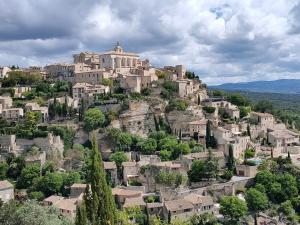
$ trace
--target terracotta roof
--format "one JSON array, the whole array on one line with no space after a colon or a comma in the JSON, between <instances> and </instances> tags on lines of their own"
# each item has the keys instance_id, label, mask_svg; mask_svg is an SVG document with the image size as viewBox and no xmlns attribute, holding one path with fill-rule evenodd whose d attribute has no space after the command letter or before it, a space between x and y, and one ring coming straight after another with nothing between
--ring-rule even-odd
<instances>
[{"instance_id":1,"label":"terracotta roof","mask_svg":"<svg viewBox=\"0 0 300 225\"><path fill-rule=\"evenodd\" d=\"M50 202L54 205L63 199L65 199L61 196L54 195L50 196L47 198L42 201L44 202Z\"/></svg>"},{"instance_id":2,"label":"terracotta roof","mask_svg":"<svg viewBox=\"0 0 300 225\"><path fill-rule=\"evenodd\" d=\"M143 199L142 197L136 197L134 198L127 198L126 197L125 202L123 206L125 208L137 206L146 206L146 204Z\"/></svg>"},{"instance_id":3,"label":"terracotta roof","mask_svg":"<svg viewBox=\"0 0 300 225\"><path fill-rule=\"evenodd\" d=\"M196 120L198 121L193 121L188 123L188 124L193 125L206 125L207 124L207 120Z\"/></svg>"},{"instance_id":4,"label":"terracotta roof","mask_svg":"<svg viewBox=\"0 0 300 225\"><path fill-rule=\"evenodd\" d=\"M142 195L142 192L141 191L137 191L131 190L120 188L113 188L112 190L112 194L115 195L122 196L133 197L137 197Z\"/></svg>"},{"instance_id":5,"label":"terracotta roof","mask_svg":"<svg viewBox=\"0 0 300 225\"><path fill-rule=\"evenodd\" d=\"M77 88L88 87L92 87L93 85L86 83L76 83L73 87L73 88Z\"/></svg>"},{"instance_id":6,"label":"terracotta roof","mask_svg":"<svg viewBox=\"0 0 300 225\"><path fill-rule=\"evenodd\" d=\"M124 167L132 167L136 166L136 162L123 162L122 165Z\"/></svg>"},{"instance_id":7,"label":"terracotta roof","mask_svg":"<svg viewBox=\"0 0 300 225\"><path fill-rule=\"evenodd\" d=\"M87 184L78 183L74 183L71 187L72 188L86 188L86 186Z\"/></svg>"},{"instance_id":8,"label":"terracotta roof","mask_svg":"<svg viewBox=\"0 0 300 225\"><path fill-rule=\"evenodd\" d=\"M104 169L109 169L107 170L112 169L116 169L117 167L116 168L116 163L114 162L103 162L104 164Z\"/></svg>"},{"instance_id":9,"label":"terracotta roof","mask_svg":"<svg viewBox=\"0 0 300 225\"><path fill-rule=\"evenodd\" d=\"M192 193L184 197L185 200L192 203L193 204L198 204L209 205L213 205L213 201L211 197L209 196L204 196Z\"/></svg>"},{"instance_id":10,"label":"terracotta roof","mask_svg":"<svg viewBox=\"0 0 300 225\"><path fill-rule=\"evenodd\" d=\"M193 204L188 201L187 201L183 199L179 199L181 200L177 200L165 201L165 205L166 209L170 211L174 211L188 209L193 209Z\"/></svg>"},{"instance_id":11,"label":"terracotta roof","mask_svg":"<svg viewBox=\"0 0 300 225\"><path fill-rule=\"evenodd\" d=\"M253 112L251 112L251 113L261 117L273 117L273 115L269 113Z\"/></svg>"},{"instance_id":12,"label":"terracotta roof","mask_svg":"<svg viewBox=\"0 0 300 225\"><path fill-rule=\"evenodd\" d=\"M74 211L76 210L76 206L77 198L64 199L63 197L63 199L56 203L55 205L57 208L67 210Z\"/></svg>"},{"instance_id":13,"label":"terracotta roof","mask_svg":"<svg viewBox=\"0 0 300 225\"><path fill-rule=\"evenodd\" d=\"M156 202L152 203L147 203L146 202L147 208L161 208L163 205L164 204L159 202Z\"/></svg>"},{"instance_id":14,"label":"terracotta roof","mask_svg":"<svg viewBox=\"0 0 300 225\"><path fill-rule=\"evenodd\" d=\"M202 159L206 159L208 156L208 152L196 152L198 153L193 153L186 155L183 156L183 158L185 158L193 160ZM217 152L212 152L213 156L219 158L220 158L224 157L224 153L221 151L215 151Z\"/></svg>"},{"instance_id":15,"label":"terracotta roof","mask_svg":"<svg viewBox=\"0 0 300 225\"><path fill-rule=\"evenodd\" d=\"M181 164L170 161L165 161L163 162L158 162L153 164L154 166L161 167L176 168L181 168Z\"/></svg>"},{"instance_id":16,"label":"terracotta roof","mask_svg":"<svg viewBox=\"0 0 300 225\"><path fill-rule=\"evenodd\" d=\"M14 188L14 187L10 182L6 180L2 180L1 182L0 180L0 190L12 188Z\"/></svg>"}]
</instances>

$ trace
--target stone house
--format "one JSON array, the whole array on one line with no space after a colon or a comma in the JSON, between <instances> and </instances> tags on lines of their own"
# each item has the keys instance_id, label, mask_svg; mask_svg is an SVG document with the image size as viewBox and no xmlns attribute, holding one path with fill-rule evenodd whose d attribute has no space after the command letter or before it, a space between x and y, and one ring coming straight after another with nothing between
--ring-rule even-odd
<instances>
[{"instance_id":1,"label":"stone house","mask_svg":"<svg viewBox=\"0 0 300 225\"><path fill-rule=\"evenodd\" d=\"M206 106L208 106L216 108L216 113L222 109L227 113L229 117L235 119L239 119L240 117L240 112L237 106L221 98L211 98L204 100L203 103Z\"/></svg>"},{"instance_id":2,"label":"stone house","mask_svg":"<svg viewBox=\"0 0 300 225\"><path fill-rule=\"evenodd\" d=\"M9 153L18 152L19 148L16 143L16 135L0 135L0 152L3 153Z\"/></svg>"},{"instance_id":3,"label":"stone house","mask_svg":"<svg viewBox=\"0 0 300 225\"><path fill-rule=\"evenodd\" d=\"M77 197L84 193L86 188L87 184L75 183L70 187L70 197Z\"/></svg>"},{"instance_id":4,"label":"stone house","mask_svg":"<svg viewBox=\"0 0 300 225\"><path fill-rule=\"evenodd\" d=\"M48 107L43 107L39 106L36 102L31 102L33 103L26 103L25 107L25 111L27 112L30 111L37 112L41 113L42 117L42 122L44 122L48 121Z\"/></svg>"},{"instance_id":5,"label":"stone house","mask_svg":"<svg viewBox=\"0 0 300 225\"><path fill-rule=\"evenodd\" d=\"M191 153L186 155L182 155L181 158L181 160L182 164L186 171L190 170L193 162L196 160L200 160L203 161L207 160L209 155L208 152L199 152L195 153ZM215 151L217 152L212 152L214 159L215 157L218 161L219 168L223 168L225 166L226 162L224 154L222 151Z\"/></svg>"},{"instance_id":6,"label":"stone house","mask_svg":"<svg viewBox=\"0 0 300 225\"><path fill-rule=\"evenodd\" d=\"M66 97L60 97L55 100L57 103L64 104L66 103L68 107L75 109L78 109L79 102L78 99L74 99L68 96L64 96ZM54 98L48 100L48 107L50 104L54 104Z\"/></svg>"},{"instance_id":7,"label":"stone house","mask_svg":"<svg viewBox=\"0 0 300 225\"><path fill-rule=\"evenodd\" d=\"M27 92L31 91L32 88L29 86L18 86L13 88L14 90L14 97L18 98L22 98L24 93Z\"/></svg>"},{"instance_id":8,"label":"stone house","mask_svg":"<svg viewBox=\"0 0 300 225\"><path fill-rule=\"evenodd\" d=\"M112 77L110 71L106 71L105 69L94 69L90 70L84 71L79 71L75 73L74 78L74 82L77 83L83 83L96 84L100 84L102 80L102 79L106 78L105 79Z\"/></svg>"},{"instance_id":9,"label":"stone house","mask_svg":"<svg viewBox=\"0 0 300 225\"><path fill-rule=\"evenodd\" d=\"M10 182L6 180L2 180L1 182L0 180L0 199L5 203L9 201L14 199L14 187Z\"/></svg>"},{"instance_id":10,"label":"stone house","mask_svg":"<svg viewBox=\"0 0 300 225\"><path fill-rule=\"evenodd\" d=\"M163 215L163 203L159 202L154 202L152 203L146 203L147 213L148 215L153 216L162 217Z\"/></svg>"},{"instance_id":11,"label":"stone house","mask_svg":"<svg viewBox=\"0 0 300 225\"><path fill-rule=\"evenodd\" d=\"M1 113L1 109L8 109L12 107L13 101L11 97L7 96L0 96L0 111Z\"/></svg>"},{"instance_id":12,"label":"stone house","mask_svg":"<svg viewBox=\"0 0 300 225\"><path fill-rule=\"evenodd\" d=\"M287 129L283 129L285 130L271 130L273 131L267 133L268 137L268 140L269 144L275 148L280 150L281 153L287 153L290 149L290 153L298 153L300 147L299 138L299 134L294 132Z\"/></svg>"},{"instance_id":13,"label":"stone house","mask_svg":"<svg viewBox=\"0 0 300 225\"><path fill-rule=\"evenodd\" d=\"M112 194L115 198L116 202L120 209L120 207L122 207L126 200L127 199L138 198L142 197L142 193L141 191L131 190L126 189L117 187L112 189Z\"/></svg>"},{"instance_id":14,"label":"stone house","mask_svg":"<svg viewBox=\"0 0 300 225\"><path fill-rule=\"evenodd\" d=\"M196 194L192 193L182 198L184 199L179 199L167 201L164 202L163 215L165 216L163 216L165 220L171 219L171 221L174 219L188 220L189 218L195 214L212 213L213 213L214 209L213 199L209 196L203 196Z\"/></svg>"},{"instance_id":15,"label":"stone house","mask_svg":"<svg viewBox=\"0 0 300 225\"><path fill-rule=\"evenodd\" d=\"M136 92L140 93L142 88L141 89L142 80L141 76L133 74L129 74L123 75L124 74L119 74L118 79L120 83L120 87L126 90L126 92Z\"/></svg>"},{"instance_id":16,"label":"stone house","mask_svg":"<svg viewBox=\"0 0 300 225\"><path fill-rule=\"evenodd\" d=\"M267 129L269 128L272 129L274 125L274 118L272 114L266 113L255 112L251 112L250 114L250 118L254 120L257 124L261 125L262 129L266 130Z\"/></svg>"},{"instance_id":17,"label":"stone house","mask_svg":"<svg viewBox=\"0 0 300 225\"><path fill-rule=\"evenodd\" d=\"M197 137L198 141L203 144L205 144L206 131L207 121L206 119L202 119L202 120L193 121L188 123L189 131L190 138L191 137Z\"/></svg>"},{"instance_id":18,"label":"stone house","mask_svg":"<svg viewBox=\"0 0 300 225\"><path fill-rule=\"evenodd\" d=\"M44 207L45 206L53 206L59 209L60 213L63 215L74 219L76 215L76 211L77 205L82 199L82 196L81 196L74 198L66 198L59 196L53 195L43 200Z\"/></svg>"},{"instance_id":19,"label":"stone house","mask_svg":"<svg viewBox=\"0 0 300 225\"><path fill-rule=\"evenodd\" d=\"M8 77L8 74L11 70L9 67L3 66L1 67L0 68L0 79L2 79Z\"/></svg>"},{"instance_id":20,"label":"stone house","mask_svg":"<svg viewBox=\"0 0 300 225\"><path fill-rule=\"evenodd\" d=\"M109 178L110 182L111 182L112 186L116 186L114 185L118 184L118 180L117 167L115 163L116 162L102 162L104 163L104 167L106 174Z\"/></svg>"},{"instance_id":21,"label":"stone house","mask_svg":"<svg viewBox=\"0 0 300 225\"><path fill-rule=\"evenodd\" d=\"M255 177L258 171L257 170L257 166L244 165L242 164L236 166L236 170L237 176L254 177Z\"/></svg>"},{"instance_id":22,"label":"stone house","mask_svg":"<svg viewBox=\"0 0 300 225\"><path fill-rule=\"evenodd\" d=\"M46 152L42 151L37 154L33 155L30 154L25 156L25 164L37 164L41 166L41 167L45 164L46 160Z\"/></svg>"},{"instance_id":23,"label":"stone house","mask_svg":"<svg viewBox=\"0 0 300 225\"><path fill-rule=\"evenodd\" d=\"M144 200L143 201L143 197L135 197L133 198L126 198L124 204L123 203L123 208L138 207L142 209L144 209L146 206L146 204Z\"/></svg>"},{"instance_id":24,"label":"stone house","mask_svg":"<svg viewBox=\"0 0 300 225\"><path fill-rule=\"evenodd\" d=\"M23 108L6 108L8 109L3 109L1 113L0 111L0 115L5 119L9 121L12 121L17 122L24 118L24 112Z\"/></svg>"},{"instance_id":25,"label":"stone house","mask_svg":"<svg viewBox=\"0 0 300 225\"><path fill-rule=\"evenodd\" d=\"M123 181L124 183L128 183L131 180L136 180L139 176L139 168L138 164L134 161L135 162L124 162L122 163L123 171Z\"/></svg>"},{"instance_id":26,"label":"stone house","mask_svg":"<svg viewBox=\"0 0 300 225\"><path fill-rule=\"evenodd\" d=\"M102 94L109 93L110 89L108 86L100 85L93 85L86 83L77 83L72 87L73 99L86 99L93 98L94 95L98 94Z\"/></svg>"},{"instance_id":27,"label":"stone house","mask_svg":"<svg viewBox=\"0 0 300 225\"><path fill-rule=\"evenodd\" d=\"M63 156L64 144L60 136L54 136L54 135L50 133L49 132L47 137L42 137L31 139L25 139L17 138L16 141L16 145L20 147L18 147L18 152L14 152L16 155L20 154L26 150L33 146L36 146L46 152L46 158L58 157L62 158Z\"/></svg>"}]
</instances>

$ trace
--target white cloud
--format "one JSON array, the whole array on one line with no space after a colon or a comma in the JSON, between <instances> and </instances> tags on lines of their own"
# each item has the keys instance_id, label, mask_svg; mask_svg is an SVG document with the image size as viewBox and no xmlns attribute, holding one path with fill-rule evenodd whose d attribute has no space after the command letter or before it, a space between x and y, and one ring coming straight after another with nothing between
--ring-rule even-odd
<instances>
[{"instance_id":1,"label":"white cloud","mask_svg":"<svg viewBox=\"0 0 300 225\"><path fill-rule=\"evenodd\" d=\"M192 0L167 0L163 1L155 0L150 1L142 0L138 1L130 0L89 0L85 1L75 0L42 0L38 1L32 0L12 1L0 1L0 64L28 66L34 64L44 64L59 61L70 61L72 53L82 50L102 51L109 50L116 41L120 41L127 50L139 52L143 57L148 57L154 65L159 66L166 64L185 64L188 68L197 72L202 80L211 84L257 80L293 77L299 78L300 38L300 0L263 0L259 1L253 0L246 1L234 0L210 0L206 1Z\"/></svg>"}]
</instances>

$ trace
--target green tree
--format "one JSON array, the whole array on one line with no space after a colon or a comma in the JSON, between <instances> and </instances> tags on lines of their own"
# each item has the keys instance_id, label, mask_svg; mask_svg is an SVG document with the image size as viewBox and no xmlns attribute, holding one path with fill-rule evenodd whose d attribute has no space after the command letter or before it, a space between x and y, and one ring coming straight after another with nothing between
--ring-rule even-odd
<instances>
[{"instance_id":1,"label":"green tree","mask_svg":"<svg viewBox=\"0 0 300 225\"><path fill-rule=\"evenodd\" d=\"M266 209L267 209L268 205L268 198L266 194L262 192L261 192L255 188L249 188L251 189L247 190L245 198L247 203L248 208L254 213L255 217L256 225L257 223L257 213Z\"/></svg>"},{"instance_id":2,"label":"green tree","mask_svg":"<svg viewBox=\"0 0 300 225\"><path fill-rule=\"evenodd\" d=\"M106 181L105 170L104 172L103 163L97 145L95 135L93 138L92 147L91 162L92 160L91 167L91 198L85 198L85 203L87 207L87 211L90 210L90 214L89 219L92 225L112 225L116 224L116 211L113 197L112 196L111 190Z\"/></svg>"},{"instance_id":3,"label":"green tree","mask_svg":"<svg viewBox=\"0 0 300 225\"><path fill-rule=\"evenodd\" d=\"M185 155L190 153L191 151L191 150L188 143L180 143L173 149L172 153L172 157L173 159L177 159L180 155Z\"/></svg>"},{"instance_id":4,"label":"green tree","mask_svg":"<svg viewBox=\"0 0 300 225\"><path fill-rule=\"evenodd\" d=\"M41 205L34 201L26 201L24 204L20 205L13 201L11 201L3 206L0 211L0 224L7 225L65 225L73 225L72 221L66 217L62 216L57 208L51 206L47 207Z\"/></svg>"},{"instance_id":5,"label":"green tree","mask_svg":"<svg viewBox=\"0 0 300 225\"><path fill-rule=\"evenodd\" d=\"M157 143L155 139L151 138L149 138L147 139L142 141L138 143L139 148L142 154L149 155L150 155L154 153L157 147Z\"/></svg>"},{"instance_id":6,"label":"green tree","mask_svg":"<svg viewBox=\"0 0 300 225\"><path fill-rule=\"evenodd\" d=\"M86 211L86 207L84 202L82 203L81 204L77 206L76 211L75 225L88 225L88 221Z\"/></svg>"},{"instance_id":7,"label":"green tree","mask_svg":"<svg viewBox=\"0 0 300 225\"><path fill-rule=\"evenodd\" d=\"M7 173L9 166L8 164L4 162L5 163L0 163L0 180L3 180L7 177Z\"/></svg>"},{"instance_id":8,"label":"green tree","mask_svg":"<svg viewBox=\"0 0 300 225\"><path fill-rule=\"evenodd\" d=\"M122 132L118 135L117 140L117 144L120 150L124 150L126 151L130 150L130 148L132 144L132 137L130 133L124 132Z\"/></svg>"},{"instance_id":9,"label":"green tree","mask_svg":"<svg viewBox=\"0 0 300 225\"><path fill-rule=\"evenodd\" d=\"M190 220L190 224L193 225L217 225L219 224L217 219L213 214L209 213L205 213L203 214L191 216L193 217Z\"/></svg>"},{"instance_id":10,"label":"green tree","mask_svg":"<svg viewBox=\"0 0 300 225\"><path fill-rule=\"evenodd\" d=\"M121 167L122 163L130 160L128 159L127 155L124 152L120 151L113 153L110 157L109 159L111 159L109 160L115 162L118 167Z\"/></svg>"},{"instance_id":11,"label":"green tree","mask_svg":"<svg viewBox=\"0 0 300 225\"><path fill-rule=\"evenodd\" d=\"M91 131L96 129L102 126L104 126L103 125L105 121L105 117L101 110L96 108L91 108L93 109L90 109L85 112L83 122L84 120L84 126L87 131Z\"/></svg>"},{"instance_id":12,"label":"green tree","mask_svg":"<svg viewBox=\"0 0 300 225\"><path fill-rule=\"evenodd\" d=\"M37 164L30 164L26 166L25 167L22 171L19 178L18 177L17 183L17 187L22 189L23 188L25 189L32 186L33 182L34 179L40 176L40 166Z\"/></svg>"},{"instance_id":13,"label":"green tree","mask_svg":"<svg viewBox=\"0 0 300 225\"><path fill-rule=\"evenodd\" d=\"M38 186L37 190L41 190L45 195L46 197L55 194L59 194L61 191L63 184L63 178L61 173L55 172L53 173L46 173L44 177L38 181Z\"/></svg>"},{"instance_id":14,"label":"green tree","mask_svg":"<svg viewBox=\"0 0 300 225\"><path fill-rule=\"evenodd\" d=\"M169 161L171 158L172 152L167 150L161 150L159 154L160 159L163 161Z\"/></svg>"},{"instance_id":15,"label":"green tree","mask_svg":"<svg viewBox=\"0 0 300 225\"><path fill-rule=\"evenodd\" d=\"M241 218L246 215L248 209L246 204L247 203L235 196L225 196L221 199L220 206L220 213L224 215L225 218L229 218L231 222L236 222Z\"/></svg>"}]
</instances>

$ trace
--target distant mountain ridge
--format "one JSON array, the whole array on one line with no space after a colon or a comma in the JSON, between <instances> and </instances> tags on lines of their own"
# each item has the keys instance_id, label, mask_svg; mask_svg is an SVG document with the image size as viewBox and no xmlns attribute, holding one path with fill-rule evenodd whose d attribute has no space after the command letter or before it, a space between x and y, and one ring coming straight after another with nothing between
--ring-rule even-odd
<instances>
[{"instance_id":1,"label":"distant mountain ridge","mask_svg":"<svg viewBox=\"0 0 300 225\"><path fill-rule=\"evenodd\" d=\"M214 89L232 90L243 91L259 92L276 93L296 94L300 94L300 79L279 79L281 80L265 81L255 81L251 82L233 83L227 83L219 85L213 86L209 86L209 88Z\"/></svg>"}]
</instances>

